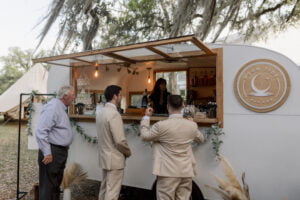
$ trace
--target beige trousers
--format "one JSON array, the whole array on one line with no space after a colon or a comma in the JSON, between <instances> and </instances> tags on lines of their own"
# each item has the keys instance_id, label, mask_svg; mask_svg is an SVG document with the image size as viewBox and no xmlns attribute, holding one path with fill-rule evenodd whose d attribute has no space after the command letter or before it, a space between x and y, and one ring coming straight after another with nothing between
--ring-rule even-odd
<instances>
[{"instance_id":1,"label":"beige trousers","mask_svg":"<svg viewBox=\"0 0 300 200\"><path fill-rule=\"evenodd\" d=\"M121 188L123 178L124 174L124 169L116 170L107 170L103 169L102 172L102 180L100 188L99 196L99 200L118 200Z\"/></svg>"},{"instance_id":2,"label":"beige trousers","mask_svg":"<svg viewBox=\"0 0 300 200\"><path fill-rule=\"evenodd\" d=\"M157 192L157 200L188 200L190 197L192 189L192 179L191 177L187 178L164 177L158 176L157 179L156 194Z\"/></svg>"}]
</instances>

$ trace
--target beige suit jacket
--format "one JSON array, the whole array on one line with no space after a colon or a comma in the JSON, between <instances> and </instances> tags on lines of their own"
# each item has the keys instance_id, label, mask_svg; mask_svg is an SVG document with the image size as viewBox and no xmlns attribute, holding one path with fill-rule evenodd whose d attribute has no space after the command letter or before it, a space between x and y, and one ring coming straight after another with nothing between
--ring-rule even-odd
<instances>
[{"instance_id":1,"label":"beige suit jacket","mask_svg":"<svg viewBox=\"0 0 300 200\"><path fill-rule=\"evenodd\" d=\"M158 176L173 177L194 177L196 174L195 170L195 166L196 162L192 151L191 142L194 140L199 143L204 141L204 138L201 132L200 132L196 123L191 121L184 118L180 115L172 115L166 120L155 123L150 129L150 124L149 119L143 119L141 122L141 136L144 141L153 141L153 174Z\"/></svg>"},{"instance_id":2,"label":"beige suit jacket","mask_svg":"<svg viewBox=\"0 0 300 200\"><path fill-rule=\"evenodd\" d=\"M108 170L119 169L123 169L125 166L125 158L130 156L131 152L126 140L124 132L124 128L123 123L121 116L114 105L106 104L104 108L97 114L96 119L97 132L98 138L99 160L100 168Z\"/></svg>"}]
</instances>

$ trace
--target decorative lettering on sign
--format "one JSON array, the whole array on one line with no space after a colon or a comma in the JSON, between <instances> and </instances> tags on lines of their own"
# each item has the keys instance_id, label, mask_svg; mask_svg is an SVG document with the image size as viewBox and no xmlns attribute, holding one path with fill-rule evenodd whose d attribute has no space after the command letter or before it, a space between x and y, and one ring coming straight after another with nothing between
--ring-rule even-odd
<instances>
[{"instance_id":1,"label":"decorative lettering on sign","mask_svg":"<svg viewBox=\"0 0 300 200\"><path fill-rule=\"evenodd\" d=\"M290 89L290 80L288 74L285 69L281 65L274 61L266 59L258 59L247 63L240 69L235 78L235 84L234 86L235 94L240 103L246 108L256 112L269 112L276 109L282 105L288 97Z\"/></svg>"}]
</instances>

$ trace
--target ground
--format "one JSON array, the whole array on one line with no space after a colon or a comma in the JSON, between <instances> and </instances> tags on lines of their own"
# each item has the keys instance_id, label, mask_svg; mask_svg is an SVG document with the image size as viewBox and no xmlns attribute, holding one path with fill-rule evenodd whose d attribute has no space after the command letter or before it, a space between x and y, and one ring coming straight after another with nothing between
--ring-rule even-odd
<instances>
[{"instance_id":1,"label":"ground","mask_svg":"<svg viewBox=\"0 0 300 200\"><path fill-rule=\"evenodd\" d=\"M5 123L0 118L0 189L0 200L9 200L16 199L17 175L17 158L18 136L18 123L16 122ZM29 192L23 199L32 200L34 195L32 189L34 184L38 183L38 173L37 154L37 150L27 150L27 137L26 126L23 122L21 132L21 146L20 169L20 191ZM86 183L81 185L72 187L72 200L97 200L100 183L98 182L88 180ZM126 187L121 190L120 200L135 200L144 199L142 200L152 199L150 191L138 190Z\"/></svg>"}]
</instances>

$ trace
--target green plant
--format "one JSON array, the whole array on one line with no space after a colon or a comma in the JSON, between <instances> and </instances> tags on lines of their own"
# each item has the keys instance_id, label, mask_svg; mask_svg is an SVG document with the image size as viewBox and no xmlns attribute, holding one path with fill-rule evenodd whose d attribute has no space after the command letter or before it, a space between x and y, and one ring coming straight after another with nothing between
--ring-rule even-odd
<instances>
[{"instance_id":1,"label":"green plant","mask_svg":"<svg viewBox=\"0 0 300 200\"><path fill-rule=\"evenodd\" d=\"M26 118L27 118L27 122L26 126L27 126L26 132L27 130L27 135L33 135L32 132L32 115L34 111L33 105L34 101L34 98L36 98L38 102L43 102L41 103L45 104L53 98L55 97L50 97L45 99L38 95L37 96L38 92L37 90L32 90L32 91L28 100L27 100L28 102ZM56 96L56 92L54 95Z\"/></svg>"},{"instance_id":2,"label":"green plant","mask_svg":"<svg viewBox=\"0 0 300 200\"><path fill-rule=\"evenodd\" d=\"M70 120L73 127L75 127L77 133L78 133L89 143L95 144L98 143L97 137L92 137L86 134L83 128L73 119Z\"/></svg>"},{"instance_id":3,"label":"green plant","mask_svg":"<svg viewBox=\"0 0 300 200\"><path fill-rule=\"evenodd\" d=\"M35 96L37 93L36 89L35 91L34 89L30 94L29 101L28 99L27 113L26 118L27 116L27 135L33 135L32 132L32 113L34 112L33 105L33 100Z\"/></svg>"},{"instance_id":4,"label":"green plant","mask_svg":"<svg viewBox=\"0 0 300 200\"><path fill-rule=\"evenodd\" d=\"M211 127L207 129L205 133L206 133L206 138L207 140L211 139L212 145L212 147L214 151L216 156L219 157L220 155L220 149L221 145L223 142L220 138L220 136L225 134L222 128L220 128L220 123L215 124L211 125Z\"/></svg>"}]
</instances>

